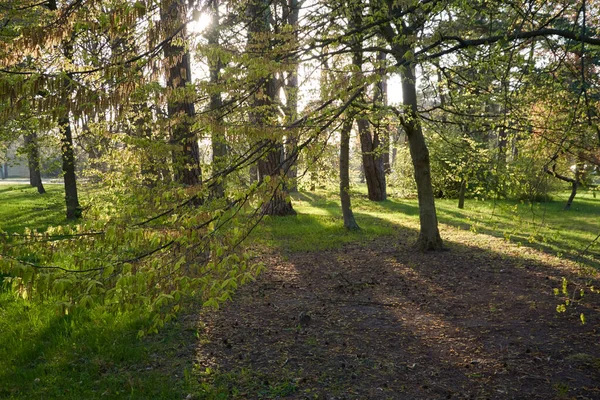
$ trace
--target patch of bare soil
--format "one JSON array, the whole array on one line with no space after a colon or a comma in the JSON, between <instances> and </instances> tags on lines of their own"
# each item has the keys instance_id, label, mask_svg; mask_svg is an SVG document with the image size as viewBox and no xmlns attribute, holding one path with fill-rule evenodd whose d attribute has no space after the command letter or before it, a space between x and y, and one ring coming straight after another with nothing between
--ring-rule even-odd
<instances>
[{"instance_id":1,"label":"patch of bare soil","mask_svg":"<svg viewBox=\"0 0 600 400\"><path fill-rule=\"evenodd\" d=\"M350 245L338 250L265 257L267 269L257 281L242 288L231 302L218 311L205 314L204 343L198 349L197 362L201 370L208 367L233 376L241 371L254 371L262 383L261 388L235 388L235 382L231 383L229 397L249 398L334 399L600 399L600 295L587 295L562 314L555 310L561 299L553 294L553 288L560 288L563 275L573 284L583 281L568 264L546 256L523 258L519 249L498 239L488 238L488 246L475 246L471 243L451 243L449 252L422 254L414 251L405 237L387 237L362 245ZM294 390L279 392L273 388L283 383ZM584 312L587 324L580 323L579 314Z\"/></svg>"}]
</instances>

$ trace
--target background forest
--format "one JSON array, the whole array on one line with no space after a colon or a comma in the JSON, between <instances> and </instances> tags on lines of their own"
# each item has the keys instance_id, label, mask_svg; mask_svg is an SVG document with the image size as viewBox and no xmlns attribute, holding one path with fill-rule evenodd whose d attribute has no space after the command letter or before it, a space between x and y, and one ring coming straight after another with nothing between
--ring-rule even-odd
<instances>
[{"instance_id":1,"label":"background forest","mask_svg":"<svg viewBox=\"0 0 600 400\"><path fill-rule=\"evenodd\" d=\"M289 251L324 251L345 244L398 234L410 225L410 251L433 252L435 258L455 252L456 233L445 226L464 228L530 246L579 266L592 278L598 265L597 186L600 182L600 4L597 0L504 1L404 0L337 1L299 0L205 0L1 0L0 5L0 146L4 155L16 148L27 161L30 182L40 195L20 187L0 188L4 206L0 236L1 319L10 349L3 355L9 372L0 377L23 383L0 385L0 396L26 397L47 360L36 358L45 346L29 350L22 340L28 330L83 336L104 344L118 331L140 341L188 315L198 303L215 310L272 264L264 255ZM564 311L576 302L570 278L560 277L552 310ZM126 353L125 344L114 344L109 357L136 359L138 353ZM575 285L579 298L597 293L591 280ZM15 367L19 351L35 358L30 369ZM576 324L593 321L597 307L587 313L573 310ZM263 395L273 397L297 390L299 382L292 385ZM220 390L204 386L194 391L216 399ZM302 314L295 319L302 329L313 318ZM119 378L105 392L118 398ZM64 187L46 183L49 177L64 181ZM106 329L88 332L101 319ZM168 384L155 390L170 398ZM598 374L598 358L587 359ZM16 323L23 314L31 315L29 322Z\"/></svg>"}]
</instances>

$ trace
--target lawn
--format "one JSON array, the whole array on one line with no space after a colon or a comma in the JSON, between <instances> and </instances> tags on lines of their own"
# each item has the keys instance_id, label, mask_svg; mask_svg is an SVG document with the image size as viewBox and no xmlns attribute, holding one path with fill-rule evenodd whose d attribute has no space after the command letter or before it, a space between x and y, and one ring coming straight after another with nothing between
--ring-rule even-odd
<instances>
[{"instance_id":1,"label":"lawn","mask_svg":"<svg viewBox=\"0 0 600 400\"><path fill-rule=\"evenodd\" d=\"M540 249L552 255L577 259L596 268L600 267L600 242L594 241L600 233L600 199L594 198L592 192L583 192L578 195L570 211L562 211L569 193L555 193L552 201L544 203L504 200L489 201L477 200L467 200L464 210L458 209L456 199L436 199L439 223L446 226L482 233L501 238L521 245ZM255 242L269 244L285 251L312 251L334 248L350 242L364 242L380 236L393 234L398 225L418 230L418 205L416 199L391 199L377 204L367 200L365 187L358 187L353 193L353 210L358 223L363 229L359 232L348 232L343 228L341 212L336 192L332 191L303 192L293 195L293 203L298 215L284 218L267 218L267 222L257 229L253 237Z\"/></svg>"}]
</instances>

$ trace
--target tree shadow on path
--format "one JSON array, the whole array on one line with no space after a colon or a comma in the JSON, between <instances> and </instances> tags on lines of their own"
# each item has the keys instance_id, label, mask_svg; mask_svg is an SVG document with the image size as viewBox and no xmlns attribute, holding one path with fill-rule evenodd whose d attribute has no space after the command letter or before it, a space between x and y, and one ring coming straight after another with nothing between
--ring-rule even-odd
<instances>
[{"instance_id":1,"label":"tree shadow on path","mask_svg":"<svg viewBox=\"0 0 600 400\"><path fill-rule=\"evenodd\" d=\"M379 238L363 245L345 245L343 249L264 256L267 271L254 283L244 287L220 311L208 312L202 317L204 325L197 353L195 398L386 399L505 399L600 398L600 295L586 296L564 313L555 312L560 299L553 294L553 288L560 287L564 275L572 285L583 280L569 265L544 255L540 258L519 256L519 248L496 238L464 232L457 239L446 241L452 251L426 254L414 252L410 245L417 232L399 227L396 236ZM579 313L585 313L586 325L579 321Z\"/></svg>"}]
</instances>

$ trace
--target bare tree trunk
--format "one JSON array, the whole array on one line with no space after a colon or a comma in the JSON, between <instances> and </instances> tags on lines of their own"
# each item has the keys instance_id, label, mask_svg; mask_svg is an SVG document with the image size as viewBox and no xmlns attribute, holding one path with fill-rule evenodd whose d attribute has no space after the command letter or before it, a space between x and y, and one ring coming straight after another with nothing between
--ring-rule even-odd
<instances>
[{"instance_id":1,"label":"bare tree trunk","mask_svg":"<svg viewBox=\"0 0 600 400\"><path fill-rule=\"evenodd\" d=\"M546 164L543 169L549 174L560 180L571 183L571 193L563 209L566 211L570 210L573 201L577 193L577 189L581 183L581 171L580 166L581 162L577 162L575 165L574 178L567 177L556 172L556 161L559 155L558 150L551 159L550 163L554 163L551 170Z\"/></svg>"},{"instance_id":2,"label":"bare tree trunk","mask_svg":"<svg viewBox=\"0 0 600 400\"><path fill-rule=\"evenodd\" d=\"M282 167L283 145L279 143L271 142L272 149L268 152L267 156L258 161L258 168L262 176L271 176L272 194L269 200L262 205L262 210L265 215L282 216L291 215L295 215L296 213L292 206L289 196L285 188L284 182L281 179L283 175Z\"/></svg>"},{"instance_id":3,"label":"bare tree trunk","mask_svg":"<svg viewBox=\"0 0 600 400\"><path fill-rule=\"evenodd\" d=\"M42 182L40 166L39 151L37 140L37 135L35 131L30 131L24 135L24 142L27 153L28 158L28 162L30 181L31 186L36 187L39 194L43 194L46 192Z\"/></svg>"},{"instance_id":4,"label":"bare tree trunk","mask_svg":"<svg viewBox=\"0 0 600 400\"><path fill-rule=\"evenodd\" d=\"M172 92L184 90L187 84L191 82L191 76L190 55L183 45L175 45L173 41L185 39L185 27L180 33L166 43L164 47L165 67L167 88L170 92L167 106L169 119L171 124L171 140L175 147L173 154L175 180L180 183L191 185L198 185L202 180L200 165L199 149L196 135L192 130L193 119L195 115L193 99L181 99L181 93L176 94ZM161 5L161 21L164 25L166 38L170 37L186 20L186 3L182 0L162 0Z\"/></svg>"},{"instance_id":5,"label":"bare tree trunk","mask_svg":"<svg viewBox=\"0 0 600 400\"><path fill-rule=\"evenodd\" d=\"M385 172L383 158L376 152L380 147L379 139L377 134L372 135L369 121L360 117L357 121L360 139L365 180L367 184L369 200L376 201L384 201L387 197Z\"/></svg>"},{"instance_id":6,"label":"bare tree trunk","mask_svg":"<svg viewBox=\"0 0 600 400\"><path fill-rule=\"evenodd\" d=\"M381 156L383 164L383 168L386 175L391 174L390 149L390 128L384 116L385 112L380 111L377 123L376 131L381 140L380 146L382 147ZM375 92L375 103L384 108L388 106L388 90L386 64L387 52L380 51L377 55L379 80Z\"/></svg>"},{"instance_id":7,"label":"bare tree trunk","mask_svg":"<svg viewBox=\"0 0 600 400\"><path fill-rule=\"evenodd\" d=\"M458 208L460 209L464 209L465 196L466 186L466 179L462 178L464 179L461 179L459 191Z\"/></svg>"},{"instance_id":8,"label":"bare tree trunk","mask_svg":"<svg viewBox=\"0 0 600 400\"><path fill-rule=\"evenodd\" d=\"M356 230L360 229L354 217L351 206L351 200L349 192L350 187L349 170L349 161L350 157L349 153L350 145L350 133L352 126L353 120L351 117L347 116L342 127L340 142L340 195L341 205L345 228L351 230Z\"/></svg>"},{"instance_id":9,"label":"bare tree trunk","mask_svg":"<svg viewBox=\"0 0 600 400\"><path fill-rule=\"evenodd\" d=\"M67 211L66 212L67 219L76 219L82 217L82 209L79 203L75 169L75 159L72 135L68 114L60 118L58 122L61 132L61 143L62 165L65 193L65 198Z\"/></svg>"},{"instance_id":10,"label":"bare tree trunk","mask_svg":"<svg viewBox=\"0 0 600 400\"><path fill-rule=\"evenodd\" d=\"M408 138L410 152L414 168L415 179L417 188L420 218L420 232L415 246L423 251L432 250L440 250L444 248L439 232L433 190L431 180L430 161L428 149L425 140L417 111L417 96L414 66L406 66L401 77L402 85L403 103L405 107L405 115L402 122ZM398 60L402 60L406 50L396 56Z\"/></svg>"},{"instance_id":11,"label":"bare tree trunk","mask_svg":"<svg viewBox=\"0 0 600 400\"><path fill-rule=\"evenodd\" d=\"M67 219L77 219L82 217L82 209L79 203L76 177L75 170L75 159L73 142L69 114L69 105L72 87L71 82L71 77L68 73L62 80L61 97L64 103L62 113L58 118L58 124L61 135L61 146L62 168L65 191L66 215ZM62 48L63 54L67 60L72 61L73 55L73 43L66 39L62 44ZM57 4L55 0L49 0L48 8L53 11L57 10Z\"/></svg>"},{"instance_id":12,"label":"bare tree trunk","mask_svg":"<svg viewBox=\"0 0 600 400\"><path fill-rule=\"evenodd\" d=\"M77 219L82 217L82 210L78 198L78 192L75 168L75 158L73 141L69 115L69 107L65 107L63 114L58 120L58 124L61 132L61 144L62 168L65 192L66 212L67 219ZM68 76L63 79L63 99L68 102L71 94L71 77ZM65 44L65 54L69 60L72 58L72 44Z\"/></svg>"},{"instance_id":13,"label":"bare tree trunk","mask_svg":"<svg viewBox=\"0 0 600 400\"><path fill-rule=\"evenodd\" d=\"M287 100L286 111L288 123L292 123L297 119L298 107L298 63L294 57L292 66L288 74L286 89L286 98ZM298 133L294 130L288 130L287 134L286 155L288 165L286 166L288 181L288 188L290 192L298 192L297 179L297 157L290 158L290 155L295 153L298 142ZM288 10L288 23L293 29L292 39L296 46L298 39L298 28L300 5L299 0L288 0L287 6Z\"/></svg>"},{"instance_id":14,"label":"bare tree trunk","mask_svg":"<svg viewBox=\"0 0 600 400\"><path fill-rule=\"evenodd\" d=\"M571 183L571 193L566 204L565 203L564 210L566 211L570 210L573 201L577 193L577 190L579 185L577 180L573 180Z\"/></svg>"}]
</instances>

